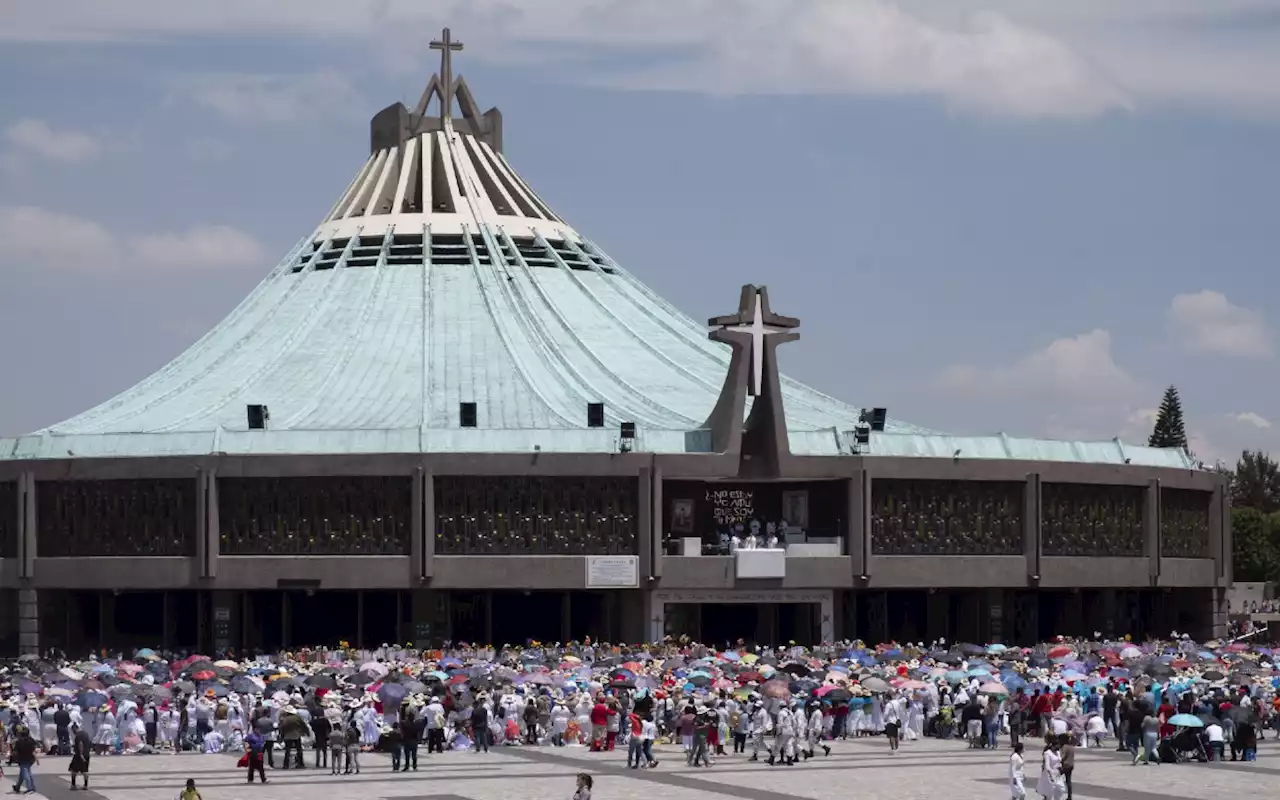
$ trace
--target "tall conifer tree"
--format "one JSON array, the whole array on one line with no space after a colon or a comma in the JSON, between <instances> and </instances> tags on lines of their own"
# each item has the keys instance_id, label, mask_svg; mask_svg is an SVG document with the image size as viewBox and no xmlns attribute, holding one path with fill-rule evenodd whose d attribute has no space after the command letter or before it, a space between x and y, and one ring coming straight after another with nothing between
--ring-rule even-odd
<instances>
[{"instance_id":1,"label":"tall conifer tree","mask_svg":"<svg viewBox=\"0 0 1280 800\"><path fill-rule=\"evenodd\" d=\"M1149 446L1165 448L1179 448L1188 452L1188 442L1179 395L1175 386L1171 385L1165 391L1157 415L1153 431L1149 440Z\"/></svg>"}]
</instances>

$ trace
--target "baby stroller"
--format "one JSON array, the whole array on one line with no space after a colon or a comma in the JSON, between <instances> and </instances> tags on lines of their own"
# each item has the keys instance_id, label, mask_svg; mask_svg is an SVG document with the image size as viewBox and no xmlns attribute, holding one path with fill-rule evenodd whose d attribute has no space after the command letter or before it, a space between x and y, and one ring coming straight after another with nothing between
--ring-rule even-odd
<instances>
[{"instance_id":1,"label":"baby stroller","mask_svg":"<svg viewBox=\"0 0 1280 800\"><path fill-rule=\"evenodd\" d=\"M1208 754L1197 730L1181 729L1170 735L1163 738L1157 746L1157 753L1160 763L1187 763L1192 761L1203 762L1208 762Z\"/></svg>"}]
</instances>

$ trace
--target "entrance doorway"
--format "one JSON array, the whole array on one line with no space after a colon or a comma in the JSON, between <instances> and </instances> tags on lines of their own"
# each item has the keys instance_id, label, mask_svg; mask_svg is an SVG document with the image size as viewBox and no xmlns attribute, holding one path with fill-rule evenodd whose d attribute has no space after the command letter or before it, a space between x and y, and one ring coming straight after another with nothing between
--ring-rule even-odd
<instances>
[{"instance_id":1,"label":"entrance doorway","mask_svg":"<svg viewBox=\"0 0 1280 800\"><path fill-rule=\"evenodd\" d=\"M806 646L834 639L833 593L829 591L797 592L782 591L756 592L737 592L659 591L652 594L651 638L659 640L666 636L686 636L712 645L735 644L740 638L745 644L778 645L790 642Z\"/></svg>"}]
</instances>

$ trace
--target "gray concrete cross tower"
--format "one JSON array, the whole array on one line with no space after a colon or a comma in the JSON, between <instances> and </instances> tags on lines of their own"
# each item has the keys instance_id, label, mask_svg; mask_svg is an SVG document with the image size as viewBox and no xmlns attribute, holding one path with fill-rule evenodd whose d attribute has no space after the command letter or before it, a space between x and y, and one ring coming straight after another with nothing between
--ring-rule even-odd
<instances>
[{"instance_id":1,"label":"gray concrete cross tower","mask_svg":"<svg viewBox=\"0 0 1280 800\"><path fill-rule=\"evenodd\" d=\"M799 319L777 315L770 309L767 288L746 284L741 291L738 313L709 319L709 339L731 345L732 355L721 394L705 426L712 431L713 451L739 458L738 475L745 477L778 477L790 452L776 353L777 345L799 339ZM751 413L744 422L746 397L753 398Z\"/></svg>"}]
</instances>

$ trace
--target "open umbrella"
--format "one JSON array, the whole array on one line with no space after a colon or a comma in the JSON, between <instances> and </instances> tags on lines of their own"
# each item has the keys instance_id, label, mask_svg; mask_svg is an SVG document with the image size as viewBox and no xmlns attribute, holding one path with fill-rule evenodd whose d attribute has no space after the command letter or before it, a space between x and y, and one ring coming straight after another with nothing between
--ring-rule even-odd
<instances>
[{"instance_id":1,"label":"open umbrella","mask_svg":"<svg viewBox=\"0 0 1280 800\"><path fill-rule=\"evenodd\" d=\"M761 688L761 692L764 696L782 699L786 699L790 697L791 693L790 688L786 680L778 679L766 682Z\"/></svg>"},{"instance_id":2,"label":"open umbrella","mask_svg":"<svg viewBox=\"0 0 1280 800\"><path fill-rule=\"evenodd\" d=\"M386 706L398 706L409 693L408 689L404 684L396 683L385 683L377 690L377 695L380 701Z\"/></svg>"},{"instance_id":3,"label":"open umbrella","mask_svg":"<svg viewBox=\"0 0 1280 800\"><path fill-rule=\"evenodd\" d=\"M1009 694L1009 691L1005 685L998 682L993 681L982 684L978 691L983 694L1000 696Z\"/></svg>"},{"instance_id":4,"label":"open umbrella","mask_svg":"<svg viewBox=\"0 0 1280 800\"><path fill-rule=\"evenodd\" d=\"M861 685L867 690L873 693L886 693L890 691L890 687L888 683L881 678L873 676L861 681Z\"/></svg>"},{"instance_id":5,"label":"open umbrella","mask_svg":"<svg viewBox=\"0 0 1280 800\"><path fill-rule=\"evenodd\" d=\"M1178 727L1201 728L1206 724L1197 716L1190 714L1176 714L1168 720L1168 724Z\"/></svg>"}]
</instances>

